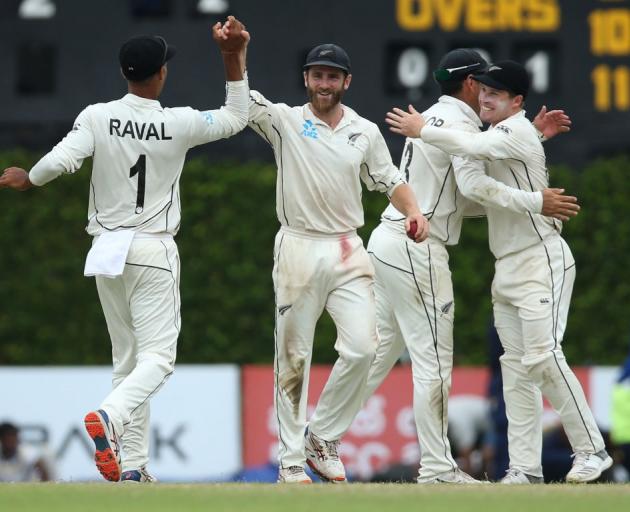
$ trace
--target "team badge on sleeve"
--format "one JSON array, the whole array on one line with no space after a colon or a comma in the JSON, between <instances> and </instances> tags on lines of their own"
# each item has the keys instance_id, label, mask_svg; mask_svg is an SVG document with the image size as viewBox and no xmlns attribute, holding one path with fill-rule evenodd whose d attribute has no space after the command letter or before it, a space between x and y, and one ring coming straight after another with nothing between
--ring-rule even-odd
<instances>
[{"instance_id":1,"label":"team badge on sleeve","mask_svg":"<svg viewBox=\"0 0 630 512\"><path fill-rule=\"evenodd\" d=\"M501 131L508 135L511 134L511 129L508 127L504 125L498 125L494 128Z\"/></svg>"}]
</instances>

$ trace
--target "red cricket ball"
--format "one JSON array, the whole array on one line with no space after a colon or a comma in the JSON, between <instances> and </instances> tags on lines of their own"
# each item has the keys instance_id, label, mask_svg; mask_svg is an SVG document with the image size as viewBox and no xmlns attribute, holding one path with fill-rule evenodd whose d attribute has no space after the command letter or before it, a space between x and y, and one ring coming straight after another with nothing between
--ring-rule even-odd
<instances>
[{"instance_id":1,"label":"red cricket ball","mask_svg":"<svg viewBox=\"0 0 630 512\"><path fill-rule=\"evenodd\" d=\"M407 235L410 239L415 240L415 235L417 231L418 226L416 220L412 220L410 225L410 229L407 231Z\"/></svg>"}]
</instances>

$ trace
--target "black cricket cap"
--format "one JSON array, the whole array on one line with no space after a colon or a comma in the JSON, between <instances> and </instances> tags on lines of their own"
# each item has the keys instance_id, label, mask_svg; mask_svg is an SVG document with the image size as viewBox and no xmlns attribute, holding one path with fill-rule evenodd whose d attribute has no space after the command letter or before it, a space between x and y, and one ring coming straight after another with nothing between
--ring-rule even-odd
<instances>
[{"instance_id":1,"label":"black cricket cap","mask_svg":"<svg viewBox=\"0 0 630 512\"><path fill-rule=\"evenodd\" d=\"M350 73L351 66L349 57L345 50L339 46L334 44L322 44L315 47L308 53L303 69L306 70L310 67L316 65L323 65L338 68L348 73Z\"/></svg>"},{"instance_id":2,"label":"black cricket cap","mask_svg":"<svg viewBox=\"0 0 630 512\"><path fill-rule=\"evenodd\" d=\"M472 74L483 73L487 68L487 62L476 50L465 48L459 48L451 51L444 55L433 74L434 78L437 82L461 81Z\"/></svg>"},{"instance_id":3,"label":"black cricket cap","mask_svg":"<svg viewBox=\"0 0 630 512\"><path fill-rule=\"evenodd\" d=\"M499 61L490 65L485 73L474 77L477 81L495 89L505 90L517 95L521 95L525 98L528 93L530 85L530 77L525 67L517 62L510 60Z\"/></svg>"},{"instance_id":4,"label":"black cricket cap","mask_svg":"<svg viewBox=\"0 0 630 512\"><path fill-rule=\"evenodd\" d=\"M142 35L130 39L123 44L119 52L119 61L124 76L131 81L141 81L156 73L167 61L175 55L175 47L168 45L163 37L157 36Z\"/></svg>"}]
</instances>

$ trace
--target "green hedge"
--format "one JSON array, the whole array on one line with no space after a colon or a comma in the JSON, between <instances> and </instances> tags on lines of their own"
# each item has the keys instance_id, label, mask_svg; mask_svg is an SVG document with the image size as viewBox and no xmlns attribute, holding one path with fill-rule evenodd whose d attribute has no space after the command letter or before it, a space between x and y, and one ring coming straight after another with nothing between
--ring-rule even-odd
<instances>
[{"instance_id":1,"label":"green hedge","mask_svg":"<svg viewBox=\"0 0 630 512\"><path fill-rule=\"evenodd\" d=\"M275 214L275 167L271 164L230 162L216 163L198 157L187 162L182 181L183 221L178 240L182 263L181 283L183 327L178 347L180 363L261 363L273 360L273 329L274 307L271 276L273 239L278 226ZM75 176L64 176L43 188L22 193L0 190L0 303L0 364L106 364L111 361L109 341L93 280L82 276L84 258L91 241L84 231L90 167L87 162ZM564 347L571 363L616 363L625 355L629 328L626 309L630 303L630 267L624 263L630 248L630 160L626 157L595 162L578 173L566 168L552 168L552 182L579 196L583 212L566 226L565 235L574 252L579 269ZM494 261L487 248L486 220L466 220L460 245L450 251L456 296L456 356L458 364L483 364L486 359L486 337L491 308L489 293ZM333 362L335 329L325 314L317 329L314 361ZM385 197L376 193L365 193L366 225L360 232L366 241L385 204ZM23 152L0 153L0 169L12 164L29 168L37 157Z\"/></svg>"}]
</instances>

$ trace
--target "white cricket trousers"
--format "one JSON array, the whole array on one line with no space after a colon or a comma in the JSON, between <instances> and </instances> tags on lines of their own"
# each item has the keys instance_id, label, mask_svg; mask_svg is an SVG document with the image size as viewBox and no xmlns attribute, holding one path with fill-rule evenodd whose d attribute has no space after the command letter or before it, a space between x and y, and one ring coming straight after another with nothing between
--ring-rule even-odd
<instances>
[{"instance_id":1,"label":"white cricket trousers","mask_svg":"<svg viewBox=\"0 0 630 512\"><path fill-rule=\"evenodd\" d=\"M113 390L99 406L107 412L122 440L123 457L122 470L126 471L140 468L149 462L149 400L160 388L173 372L176 354L176 345L180 329L179 258L176 244L171 235L150 235L136 234L129 251L123 275L112 279L100 276L96 277L97 288L112 343L113 373Z\"/></svg>"},{"instance_id":2,"label":"white cricket trousers","mask_svg":"<svg viewBox=\"0 0 630 512\"><path fill-rule=\"evenodd\" d=\"M457 468L447 436L448 419L447 412L452 373L454 301L448 253L444 245L430 239L418 245L386 223L382 223L373 232L367 245L375 269L375 285L377 308L377 324L380 341L374 362L370 370L364 397L366 401L383 381L406 347L411 357L413 380L413 408L421 452L420 481Z\"/></svg>"},{"instance_id":3,"label":"white cricket trousers","mask_svg":"<svg viewBox=\"0 0 630 512\"><path fill-rule=\"evenodd\" d=\"M542 396L546 397L560 417L574 452L595 453L605 448L603 440L579 382L565 360L561 344L566 325L571 296L576 273L574 259L566 242L559 236L552 236L529 248L496 261L492 292L495 325L504 349L501 359L504 396L508 421L508 443L510 467L538 477L542 476L541 456L542 444Z\"/></svg>"},{"instance_id":4,"label":"white cricket trousers","mask_svg":"<svg viewBox=\"0 0 630 512\"><path fill-rule=\"evenodd\" d=\"M373 286L373 268L360 238L353 232L343 235L322 235L302 232L283 227L275 238L273 279L276 298L275 364L274 402L278 423L279 449L278 453L280 466L284 468L305 463L304 438L306 422L308 385L315 327L325 307L338 329L335 349L339 355L309 423L310 431L328 441L340 439L348 429L361 406L363 391L378 341L375 319L375 306Z\"/></svg>"}]
</instances>

